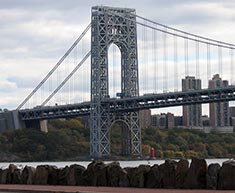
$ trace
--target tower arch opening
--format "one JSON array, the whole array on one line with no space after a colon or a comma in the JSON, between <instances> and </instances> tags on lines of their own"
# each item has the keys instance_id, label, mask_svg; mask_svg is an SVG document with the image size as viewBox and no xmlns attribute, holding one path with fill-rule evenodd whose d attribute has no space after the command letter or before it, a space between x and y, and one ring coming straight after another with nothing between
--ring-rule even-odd
<instances>
[{"instance_id":1,"label":"tower arch opening","mask_svg":"<svg viewBox=\"0 0 235 193\"><path fill-rule=\"evenodd\" d=\"M112 43L109 45L108 52L108 75L109 75L108 79L109 85L108 84L109 92L108 94L110 98L115 98L117 94L117 93L121 93L122 88L121 85L121 51L119 47L114 43Z\"/></svg>"},{"instance_id":2,"label":"tower arch opening","mask_svg":"<svg viewBox=\"0 0 235 193\"><path fill-rule=\"evenodd\" d=\"M130 156L131 154L131 143L130 139L131 135L130 128L129 124L124 120L122 119L117 119L113 121L110 127L109 133L110 137L110 143L111 149L110 147L111 152L111 156Z\"/></svg>"}]
</instances>

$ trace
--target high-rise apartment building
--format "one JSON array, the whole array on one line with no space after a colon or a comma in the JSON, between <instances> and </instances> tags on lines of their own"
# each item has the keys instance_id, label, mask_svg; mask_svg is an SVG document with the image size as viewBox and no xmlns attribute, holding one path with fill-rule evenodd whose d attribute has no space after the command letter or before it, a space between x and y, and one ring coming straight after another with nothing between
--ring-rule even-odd
<instances>
[{"instance_id":1,"label":"high-rise apartment building","mask_svg":"<svg viewBox=\"0 0 235 193\"><path fill-rule=\"evenodd\" d=\"M201 116L202 112L202 109L201 104L191 104L193 105L189 105L183 106L183 126L188 127L198 127L202 126ZM196 79L194 76L186 76L185 79L182 79L182 91L194 90L198 90L201 89L201 81L200 79Z\"/></svg>"},{"instance_id":2,"label":"high-rise apartment building","mask_svg":"<svg viewBox=\"0 0 235 193\"><path fill-rule=\"evenodd\" d=\"M170 129L175 128L175 119L174 114L173 114L169 112L168 113L164 113L152 115L151 118L151 125L153 128Z\"/></svg>"},{"instance_id":3,"label":"high-rise apartment building","mask_svg":"<svg viewBox=\"0 0 235 193\"><path fill-rule=\"evenodd\" d=\"M145 129L151 126L151 110L147 109L145 110L140 110L139 113L140 127L143 129Z\"/></svg>"},{"instance_id":4,"label":"high-rise apartment building","mask_svg":"<svg viewBox=\"0 0 235 193\"><path fill-rule=\"evenodd\" d=\"M220 127L229 126L229 103L227 102L218 102L214 103L210 103L209 107L210 113L209 111L210 117L210 126L215 127ZM226 80L222 80L219 74L215 74L212 79L213 80L209 80L209 88L213 88L226 87L228 86L228 81Z\"/></svg>"}]
</instances>

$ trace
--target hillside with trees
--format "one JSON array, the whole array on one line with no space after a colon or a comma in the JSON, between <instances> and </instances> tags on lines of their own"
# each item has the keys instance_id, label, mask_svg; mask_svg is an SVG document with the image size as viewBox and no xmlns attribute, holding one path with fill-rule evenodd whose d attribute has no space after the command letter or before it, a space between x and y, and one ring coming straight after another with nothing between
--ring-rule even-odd
<instances>
[{"instance_id":1,"label":"hillside with trees","mask_svg":"<svg viewBox=\"0 0 235 193\"><path fill-rule=\"evenodd\" d=\"M213 158L230 158L235 157L235 133L231 134L207 133L203 133L199 131L184 129L175 129L163 130L157 129L149 128L142 131L142 140L144 151L151 147L155 148L156 152L156 157L159 158L184 158L182 157L188 158L192 157Z\"/></svg>"},{"instance_id":2,"label":"hillside with trees","mask_svg":"<svg viewBox=\"0 0 235 193\"><path fill-rule=\"evenodd\" d=\"M89 129L85 127L79 119L73 119L69 120L53 120L49 122L49 133L43 133L35 129L23 129L7 131L0 134L0 154L2 158L0 161L4 161L8 160L2 155L7 155L16 161L51 161L80 160L89 159L89 142L90 138ZM215 158L228 158L235 157L235 134L219 134L213 133L207 134L196 131L184 129L172 129L166 130L149 128L142 130L143 158L146 158L149 154L151 147L155 148L156 152L156 158L160 159L167 158L188 158L192 157ZM113 156L120 156L122 135L120 126L118 124L114 124L111 130L111 151Z\"/></svg>"}]
</instances>

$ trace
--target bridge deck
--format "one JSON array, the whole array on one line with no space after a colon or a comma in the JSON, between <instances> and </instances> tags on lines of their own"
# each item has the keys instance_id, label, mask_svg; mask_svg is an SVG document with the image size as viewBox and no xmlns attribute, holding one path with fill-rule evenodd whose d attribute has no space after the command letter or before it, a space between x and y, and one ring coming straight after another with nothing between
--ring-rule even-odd
<instances>
[{"instance_id":1,"label":"bridge deck","mask_svg":"<svg viewBox=\"0 0 235 193\"><path fill-rule=\"evenodd\" d=\"M165 107L186 105L207 103L225 101L230 101L235 100L235 86L230 86L223 88L209 89L193 90L181 92L175 92L156 94L150 94L142 96L137 97L133 97L118 99L107 98L107 99L101 102L104 104L110 104L110 112L135 111L143 109L160 108ZM82 102L84 103L66 105L46 106L38 106L32 109L28 109L20 110L20 115L22 120L38 120L47 119L64 118L71 117L69 118L80 116L89 115L91 110L91 102Z\"/></svg>"}]
</instances>

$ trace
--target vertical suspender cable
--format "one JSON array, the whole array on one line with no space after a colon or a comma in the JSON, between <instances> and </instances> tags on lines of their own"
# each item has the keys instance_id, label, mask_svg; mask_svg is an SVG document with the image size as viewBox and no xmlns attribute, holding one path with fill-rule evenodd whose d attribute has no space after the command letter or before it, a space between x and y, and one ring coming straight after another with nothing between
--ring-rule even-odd
<instances>
[{"instance_id":1,"label":"vertical suspender cable","mask_svg":"<svg viewBox=\"0 0 235 193\"><path fill-rule=\"evenodd\" d=\"M200 79L198 78L200 78L200 74L199 61L199 53L200 55L199 50L199 42L197 41L195 42L196 46L196 78Z\"/></svg>"},{"instance_id":2,"label":"vertical suspender cable","mask_svg":"<svg viewBox=\"0 0 235 193\"><path fill-rule=\"evenodd\" d=\"M166 39L167 39L166 35L168 34L164 33L163 34L163 54L164 60L163 75L164 78L163 83L164 86L163 87L163 92L167 92L168 83L167 80L168 82L167 67L167 44L166 46L167 41Z\"/></svg>"},{"instance_id":3,"label":"vertical suspender cable","mask_svg":"<svg viewBox=\"0 0 235 193\"><path fill-rule=\"evenodd\" d=\"M156 43L157 37L157 31L154 30L152 31L153 35L153 59L154 71L153 75L154 87L154 93L157 93L157 88L158 90L157 86L158 88L157 82L158 78L157 71L157 41Z\"/></svg>"},{"instance_id":4,"label":"vertical suspender cable","mask_svg":"<svg viewBox=\"0 0 235 193\"><path fill-rule=\"evenodd\" d=\"M71 80L70 78L67 84L68 89L67 87L68 91L68 99L65 101L68 102L68 104L71 104L71 100L70 102L71 96ZM68 68L70 72L70 68L73 63L72 61L73 61L72 55L71 53L71 58L69 62L68 67Z\"/></svg>"},{"instance_id":5,"label":"vertical suspender cable","mask_svg":"<svg viewBox=\"0 0 235 193\"><path fill-rule=\"evenodd\" d=\"M155 71L156 69L154 61L155 61L154 54L154 50L155 46L154 48L155 41L154 43L155 36L154 38L155 33L154 35L154 30L150 31L152 32L151 37L151 44L152 42L151 47L151 55L150 59L151 57L151 63L150 61L151 67L153 63L153 71L151 73L153 73L152 85L154 86L152 86L153 90L152 93L154 93L156 89L156 87L155 80L156 82L155 78L154 74L155 76ZM151 75L152 78L152 74Z\"/></svg>"},{"instance_id":6,"label":"vertical suspender cable","mask_svg":"<svg viewBox=\"0 0 235 193\"><path fill-rule=\"evenodd\" d=\"M41 101L43 101L43 95L44 89L44 85L42 85L40 92L41 93L40 100L39 100L41 104Z\"/></svg>"},{"instance_id":7,"label":"vertical suspender cable","mask_svg":"<svg viewBox=\"0 0 235 193\"><path fill-rule=\"evenodd\" d=\"M81 82L82 90L81 88L82 94L82 98L80 102L83 102L84 100L84 73L83 66L81 66L81 74L82 84ZM85 52L84 51L84 41L83 39L81 43L82 49L82 56L83 56Z\"/></svg>"},{"instance_id":8,"label":"vertical suspender cable","mask_svg":"<svg viewBox=\"0 0 235 193\"><path fill-rule=\"evenodd\" d=\"M73 76L72 79L72 83L73 81L72 85L73 93L72 97L73 99L73 103L75 103L76 89L76 76ZM74 67L78 60L77 54L78 52L78 46L76 46L74 52L74 58L73 67Z\"/></svg>"},{"instance_id":9,"label":"vertical suspender cable","mask_svg":"<svg viewBox=\"0 0 235 193\"><path fill-rule=\"evenodd\" d=\"M219 45L218 47L218 68L220 76L222 77L222 49Z\"/></svg>"},{"instance_id":10,"label":"vertical suspender cable","mask_svg":"<svg viewBox=\"0 0 235 193\"><path fill-rule=\"evenodd\" d=\"M142 58L141 56L143 64L142 65L144 74L143 81L144 81L143 88L143 93L146 93L146 70L145 51L146 47L145 49L145 42L146 44L145 39L145 26L142 26L142 51L141 49L142 53Z\"/></svg>"},{"instance_id":11,"label":"vertical suspender cable","mask_svg":"<svg viewBox=\"0 0 235 193\"><path fill-rule=\"evenodd\" d=\"M173 37L174 39L174 90L177 91L178 91L178 49L177 40L177 36L174 35Z\"/></svg>"},{"instance_id":12,"label":"vertical suspender cable","mask_svg":"<svg viewBox=\"0 0 235 193\"><path fill-rule=\"evenodd\" d=\"M185 57L185 77L188 76L189 76L188 60L188 40L186 37L184 40Z\"/></svg>"},{"instance_id":13,"label":"vertical suspender cable","mask_svg":"<svg viewBox=\"0 0 235 193\"><path fill-rule=\"evenodd\" d=\"M230 84L233 85L234 83L233 75L234 75L233 59L233 49L230 49L230 82L231 80Z\"/></svg>"},{"instance_id":14,"label":"vertical suspender cable","mask_svg":"<svg viewBox=\"0 0 235 193\"><path fill-rule=\"evenodd\" d=\"M51 91L52 86L51 86L53 79L53 78L52 76L49 80L48 85L48 93L52 92Z\"/></svg>"},{"instance_id":15,"label":"vertical suspender cable","mask_svg":"<svg viewBox=\"0 0 235 193\"><path fill-rule=\"evenodd\" d=\"M145 27L145 43L146 41L145 45L147 45L145 49L146 64L146 80L147 88L146 93L149 93L149 83L148 78L149 80L149 75L148 71L150 68L149 67L150 65L148 63L148 52L149 54L148 48L149 50L148 43L148 29L149 28Z\"/></svg>"},{"instance_id":16,"label":"vertical suspender cable","mask_svg":"<svg viewBox=\"0 0 235 193\"><path fill-rule=\"evenodd\" d=\"M208 41L207 46L207 80L210 80L211 76L211 71L210 56L210 44Z\"/></svg>"}]
</instances>

